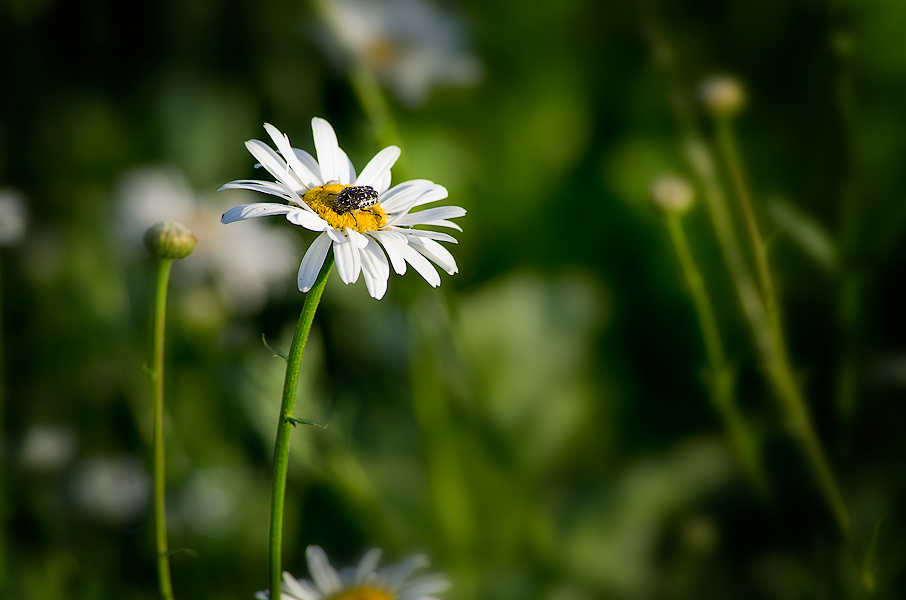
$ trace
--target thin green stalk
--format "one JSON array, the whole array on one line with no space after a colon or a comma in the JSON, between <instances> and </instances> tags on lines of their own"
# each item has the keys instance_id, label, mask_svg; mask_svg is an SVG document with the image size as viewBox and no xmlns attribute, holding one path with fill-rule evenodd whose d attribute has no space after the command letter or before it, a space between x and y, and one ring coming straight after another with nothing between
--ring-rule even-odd
<instances>
[{"instance_id":1,"label":"thin green stalk","mask_svg":"<svg viewBox=\"0 0 906 600\"><path fill-rule=\"evenodd\" d=\"M733 392L734 380L733 370L726 360L718 324L704 280L696 264L687 240L680 215L669 213L666 217L669 232L691 295L701 329L710 370L708 381L712 403L723 419L742 464L758 494L763 498L768 497L768 487L764 469L761 463L756 445L744 417L735 400Z\"/></svg>"},{"instance_id":2,"label":"thin green stalk","mask_svg":"<svg viewBox=\"0 0 906 600\"><path fill-rule=\"evenodd\" d=\"M676 73L673 50L666 42L653 19L648 16L643 25L658 67L663 71L681 130L683 146L692 169L700 180L718 242L740 298L741 304L769 383L786 415L792 434L803 452L844 539L851 549L865 589L872 593L875 588L874 578L865 562L838 484L815 432L807 406L802 396L784 347L782 331L773 305L766 307L743 256L722 187L717 177L711 152L702 140L694 117Z\"/></svg>"},{"instance_id":3,"label":"thin green stalk","mask_svg":"<svg viewBox=\"0 0 906 600\"><path fill-rule=\"evenodd\" d=\"M172 259L161 257L159 265L154 321L153 344L153 363L151 375L153 390L153 440L154 522L157 557L157 568L161 597L165 600L173 600L173 592L170 571L167 537L165 497L165 460L163 426L164 414L164 350L167 289Z\"/></svg>"},{"instance_id":4,"label":"thin green stalk","mask_svg":"<svg viewBox=\"0 0 906 600\"><path fill-rule=\"evenodd\" d=\"M351 75L353 88L371 122L378 140L382 146L396 145L400 144L401 136L394 120L384 93L380 86L374 73L368 66L359 61L354 66Z\"/></svg>"},{"instance_id":5,"label":"thin green stalk","mask_svg":"<svg viewBox=\"0 0 906 600\"><path fill-rule=\"evenodd\" d=\"M753 207L734 133L730 116L720 116L716 118L717 141L718 147L724 158L743 217L755 260L756 269L769 325L774 342L778 362L788 362L786 348L780 316L780 309L767 257L767 250Z\"/></svg>"},{"instance_id":6,"label":"thin green stalk","mask_svg":"<svg viewBox=\"0 0 906 600\"><path fill-rule=\"evenodd\" d=\"M724 158L740 208L744 218L749 239L755 258L757 272L765 305L769 315L777 312L777 304L773 281L770 272L767 259L767 252L754 210L736 143L730 116L721 116L716 118L717 145Z\"/></svg>"},{"instance_id":7,"label":"thin green stalk","mask_svg":"<svg viewBox=\"0 0 906 600\"><path fill-rule=\"evenodd\" d=\"M304 349L316 311L334 261L333 253L329 252L313 287L307 294L287 358L287 365L275 445L270 514L268 557L270 599L280 599L282 528L284 504L290 445L290 436L294 423L293 418L296 392Z\"/></svg>"}]
</instances>

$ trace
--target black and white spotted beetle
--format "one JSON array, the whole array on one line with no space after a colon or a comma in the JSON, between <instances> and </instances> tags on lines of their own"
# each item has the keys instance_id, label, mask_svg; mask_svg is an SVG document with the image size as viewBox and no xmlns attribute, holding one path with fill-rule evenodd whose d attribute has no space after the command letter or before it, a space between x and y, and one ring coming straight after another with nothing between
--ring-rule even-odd
<instances>
[{"instance_id":1,"label":"black and white spotted beetle","mask_svg":"<svg viewBox=\"0 0 906 600\"><path fill-rule=\"evenodd\" d=\"M352 186L344 188L337 194L332 207L335 212L340 214L355 210L363 210L375 205L379 202L379 194L375 189L369 186Z\"/></svg>"}]
</instances>

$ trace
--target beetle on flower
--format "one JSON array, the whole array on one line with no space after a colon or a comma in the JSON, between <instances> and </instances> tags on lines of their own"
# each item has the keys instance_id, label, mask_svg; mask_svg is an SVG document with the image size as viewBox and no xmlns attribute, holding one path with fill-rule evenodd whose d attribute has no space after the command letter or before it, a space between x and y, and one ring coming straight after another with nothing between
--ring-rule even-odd
<instances>
[{"instance_id":1,"label":"beetle on flower","mask_svg":"<svg viewBox=\"0 0 906 600\"><path fill-rule=\"evenodd\" d=\"M419 225L432 225L462 230L449 219L465 216L466 210L455 206L441 206L410 213L414 208L446 198L448 194L444 187L424 179L407 181L390 188L390 169L400 156L400 148L392 145L379 152L358 175L344 151L339 148L335 132L326 120L314 117L312 124L317 160L305 151L292 148L287 136L268 123L264 125L280 154L258 139L246 142L247 149L277 181L237 180L226 184L219 189L246 189L274 195L286 201L247 204L232 208L223 214L221 223L231 223L245 219L282 214L292 223L320 233L303 256L298 275L299 291L308 292L314 284L332 244L340 280L347 284L356 282L361 272L370 296L379 300L386 292L390 268L402 276L411 265L433 288L440 284L440 277L429 259L451 275L459 271L454 258L438 241L457 243L456 239L445 233L413 228Z\"/></svg>"}]
</instances>

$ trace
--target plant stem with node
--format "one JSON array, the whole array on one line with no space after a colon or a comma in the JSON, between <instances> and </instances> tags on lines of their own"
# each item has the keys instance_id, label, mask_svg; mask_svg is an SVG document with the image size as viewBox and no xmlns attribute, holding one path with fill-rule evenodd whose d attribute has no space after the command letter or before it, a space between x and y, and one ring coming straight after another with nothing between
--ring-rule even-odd
<instances>
[{"instance_id":1,"label":"plant stem with node","mask_svg":"<svg viewBox=\"0 0 906 600\"><path fill-rule=\"evenodd\" d=\"M290 435L294 425L294 408L300 368L305 345L312 325L313 319L334 261L333 254L329 252L314 285L307 294L287 358L286 372L275 444L270 513L268 558L270 599L280 599L281 573L282 526L290 445Z\"/></svg>"}]
</instances>

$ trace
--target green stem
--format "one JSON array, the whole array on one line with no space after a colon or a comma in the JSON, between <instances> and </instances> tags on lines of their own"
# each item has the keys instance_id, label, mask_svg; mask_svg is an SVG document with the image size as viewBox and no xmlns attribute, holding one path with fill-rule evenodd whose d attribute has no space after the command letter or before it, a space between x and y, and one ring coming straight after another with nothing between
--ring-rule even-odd
<instances>
[{"instance_id":1,"label":"green stem","mask_svg":"<svg viewBox=\"0 0 906 600\"><path fill-rule=\"evenodd\" d=\"M769 314L776 313L777 304L773 281L770 272L767 259L767 253L753 207L736 144L731 121L729 117L718 117L716 121L717 138L718 146L724 158L744 219L750 243L753 249L758 277L765 302L765 307Z\"/></svg>"},{"instance_id":2,"label":"green stem","mask_svg":"<svg viewBox=\"0 0 906 600\"><path fill-rule=\"evenodd\" d=\"M784 411L791 430L805 456L844 539L850 547L860 573L864 588L870 592L874 591L874 581L866 567L841 492L813 426L809 412L796 380L784 347L783 337L777 312L771 304L766 307L743 256L723 190L717 177L711 152L703 141L676 73L673 50L661 34L656 22L649 17L644 21L644 30L651 46L656 63L661 68L670 87L669 92L681 130L683 146L691 167L701 183L715 233L738 294L752 335L774 395ZM758 244L763 246L759 235Z\"/></svg>"},{"instance_id":3,"label":"green stem","mask_svg":"<svg viewBox=\"0 0 906 600\"><path fill-rule=\"evenodd\" d=\"M763 499L768 496L768 487L764 469L760 461L755 441L735 400L733 392L734 374L726 359L717 322L708 292L688 244L680 216L671 213L667 218L668 229L691 295L700 326L710 369L709 385L712 403L723 419L743 466L756 490Z\"/></svg>"},{"instance_id":4,"label":"green stem","mask_svg":"<svg viewBox=\"0 0 906 600\"><path fill-rule=\"evenodd\" d=\"M385 146L400 144L401 137L390 110L389 105L373 71L366 65L360 61L353 66L351 77L353 88L371 122L380 145Z\"/></svg>"},{"instance_id":5,"label":"green stem","mask_svg":"<svg viewBox=\"0 0 906 600\"><path fill-rule=\"evenodd\" d=\"M157 557L157 568L161 597L165 600L173 600L173 592L170 571L167 537L165 497L165 459L163 430L164 412L164 358L165 324L167 289L172 260L168 258L161 258L159 267L155 308L153 340L153 363L151 376L153 389L153 438L154 522Z\"/></svg>"},{"instance_id":6,"label":"green stem","mask_svg":"<svg viewBox=\"0 0 906 600\"><path fill-rule=\"evenodd\" d=\"M724 158L746 226L747 233L755 259L756 268L767 317L779 362L788 363L786 348L780 316L780 309L767 257L767 251L753 207L740 156L737 147L730 117L723 116L716 119L717 138L718 146Z\"/></svg>"},{"instance_id":7,"label":"green stem","mask_svg":"<svg viewBox=\"0 0 906 600\"><path fill-rule=\"evenodd\" d=\"M270 599L280 599L282 527L290 444L290 436L293 426L293 419L296 392L304 349L316 311L334 261L333 253L329 252L313 287L307 294L288 355L282 401L277 429L274 456L274 466L271 497L268 556Z\"/></svg>"}]
</instances>

